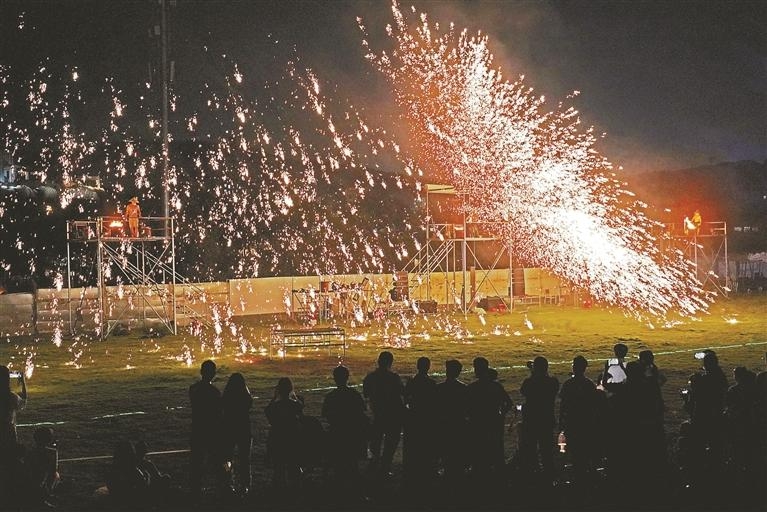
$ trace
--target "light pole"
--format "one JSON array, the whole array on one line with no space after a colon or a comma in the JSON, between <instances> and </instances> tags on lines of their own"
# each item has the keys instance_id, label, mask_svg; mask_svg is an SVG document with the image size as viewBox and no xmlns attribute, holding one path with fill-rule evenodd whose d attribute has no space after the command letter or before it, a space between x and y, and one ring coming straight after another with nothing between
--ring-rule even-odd
<instances>
[{"instance_id":1,"label":"light pole","mask_svg":"<svg viewBox=\"0 0 767 512\"><path fill-rule=\"evenodd\" d=\"M166 0L160 0L161 6L161 56L162 78L162 146L163 168L162 184L163 188L163 216L165 219L165 236L168 235L169 201L169 154L168 131L168 89L167 34L166 5Z\"/></svg>"}]
</instances>

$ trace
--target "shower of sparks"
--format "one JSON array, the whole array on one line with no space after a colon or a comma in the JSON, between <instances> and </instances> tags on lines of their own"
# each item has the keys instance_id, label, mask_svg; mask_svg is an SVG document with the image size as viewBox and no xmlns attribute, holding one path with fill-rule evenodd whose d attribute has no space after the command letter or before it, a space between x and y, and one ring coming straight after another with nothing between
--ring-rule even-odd
<instances>
[{"instance_id":1,"label":"shower of sparks","mask_svg":"<svg viewBox=\"0 0 767 512\"><path fill-rule=\"evenodd\" d=\"M197 281L276 275L388 272L408 260L417 228L417 194L421 174L385 131L372 125L316 74L294 61L268 83L257 82L235 63L217 84L201 83L199 98L182 98L172 91L173 112L178 112L170 127L170 215L175 217L177 271ZM107 204L107 215L119 214L129 197L140 196L143 215L158 216L162 210L162 134L159 111L151 90L135 100L117 85L119 76L101 81L82 67L68 67L45 61L28 77L15 76L13 68L0 67L0 149L30 173L30 180L44 185L0 195L0 225L15 234L15 250L0 254L0 266L16 274L43 273L58 291L64 286L63 219L86 219L99 215L96 204ZM197 338L200 351L216 354L223 349L224 337L233 336L238 352L257 351L232 322L233 310L210 303L207 321L214 327L211 334L195 321L185 333ZM74 286L95 286L96 274L84 244L73 249L71 276ZM97 338L119 308L110 303L102 319L93 299L79 300L78 313L85 314L82 325L94 325ZM87 342L84 338L68 343L61 323L55 327L52 342L70 353L72 367L86 364ZM106 262L102 274L132 311L139 305L115 263ZM126 242L120 249L124 264L134 257L134 246ZM194 354L186 350L179 358L188 364ZM100 184L93 186L89 176L97 176ZM355 317L361 324L365 315L356 311ZM380 215L384 211L395 211L397 215Z\"/></svg>"},{"instance_id":2,"label":"shower of sparks","mask_svg":"<svg viewBox=\"0 0 767 512\"><path fill-rule=\"evenodd\" d=\"M193 277L220 278L283 274L330 274L389 270L407 258L413 238L418 170L408 162L386 132L369 124L357 110L341 101L333 90L328 98L323 93L324 85L316 74L292 61L278 80L264 84L252 81L234 64L230 76L221 77L224 87L202 84L199 102L204 109L186 108L192 112L176 124L185 127L183 143L171 140L171 215L176 217L178 264L185 273ZM158 215L162 169L161 136L155 112L143 104L131 105L111 79L105 82L90 111L82 107L88 100L80 90L87 78L81 70L62 70L63 80L50 67L40 66L35 75L23 82L23 87L9 87L17 81L9 68L0 68L3 89L0 116L3 150L58 194L58 207L85 218L94 214L81 203L105 193L107 204L122 205L131 195L140 195L145 215ZM15 266L44 266L41 253L54 254L50 241L27 236L20 227L16 250L26 261ZM30 205L41 198L41 191L29 189L29 197L11 195L1 201L0 214L9 223L31 211L40 216ZM130 112L148 117L149 132L144 134L129 119ZM92 125L101 112L102 128L77 129L86 110ZM98 175L104 192L83 185L88 175ZM397 210L398 216L382 216L381 210Z\"/></svg>"},{"instance_id":3,"label":"shower of sparks","mask_svg":"<svg viewBox=\"0 0 767 512\"><path fill-rule=\"evenodd\" d=\"M323 86L318 75L291 62L280 82L259 85L270 99L263 102L245 98L246 92L258 86L235 68L233 76L227 78L226 94L211 93L204 103L209 110L192 114L186 124L191 137L201 141L193 159L183 163L176 174L178 183L173 192L182 239L197 243L213 243L238 256L234 271L238 275L251 277L264 274L326 274L388 270L392 260L401 261L407 256L412 238L403 235L414 228L406 220L399 226L376 213L405 187L414 195L418 172L404 158L386 133L369 125L357 111L322 94ZM214 117L224 136L211 140L197 120ZM196 200L205 197L204 206Z\"/></svg>"},{"instance_id":4,"label":"shower of sparks","mask_svg":"<svg viewBox=\"0 0 767 512\"><path fill-rule=\"evenodd\" d=\"M578 111L561 105L547 112L544 98L523 84L523 78L511 83L494 67L486 36L457 32L452 25L445 32L412 9L412 16L402 11L396 1L392 5L394 24L386 27L394 50L375 52L364 38L367 57L389 80L408 123L421 165L466 194L465 214L470 218L504 220L496 232L523 261L549 269L605 304L616 305L637 318L665 317L671 313L689 317L706 311L714 296L704 291L692 265L679 250L661 250L658 237L662 226L645 215L646 206L640 202L613 177L611 164L595 149L596 137L592 129L581 129ZM367 31L358 19L364 35Z\"/></svg>"},{"instance_id":5,"label":"shower of sparks","mask_svg":"<svg viewBox=\"0 0 767 512\"><path fill-rule=\"evenodd\" d=\"M526 326L529 330L532 330L534 328L532 322L528 319L526 315L525 314L524 322Z\"/></svg>"}]
</instances>

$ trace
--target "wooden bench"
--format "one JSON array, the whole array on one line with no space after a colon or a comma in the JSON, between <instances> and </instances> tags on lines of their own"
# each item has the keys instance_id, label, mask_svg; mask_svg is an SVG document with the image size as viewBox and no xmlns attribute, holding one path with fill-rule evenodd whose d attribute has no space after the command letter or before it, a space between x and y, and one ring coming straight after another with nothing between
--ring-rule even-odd
<instances>
[{"instance_id":1,"label":"wooden bench","mask_svg":"<svg viewBox=\"0 0 767 512\"><path fill-rule=\"evenodd\" d=\"M344 358L346 349L345 330L339 327L314 327L287 329L275 326L271 328L270 334L269 353L270 359L275 351L283 358L286 354L288 349L297 348L299 349L321 347L327 347L329 350L335 347L342 348Z\"/></svg>"}]
</instances>

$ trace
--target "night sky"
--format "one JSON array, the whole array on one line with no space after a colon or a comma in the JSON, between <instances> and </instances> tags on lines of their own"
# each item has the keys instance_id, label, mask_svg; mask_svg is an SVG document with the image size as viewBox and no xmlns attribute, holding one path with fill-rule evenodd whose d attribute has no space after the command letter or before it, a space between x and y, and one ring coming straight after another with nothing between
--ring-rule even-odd
<instances>
[{"instance_id":1,"label":"night sky","mask_svg":"<svg viewBox=\"0 0 767 512\"><path fill-rule=\"evenodd\" d=\"M524 73L526 82L546 97L552 109L562 100L575 102L585 123L608 135L599 147L610 160L631 172L689 167L725 161L767 160L767 2L638 1L437 1L401 2L404 9L413 4L433 21L487 34L498 65L509 80ZM222 62L237 62L247 81L267 81L288 59L297 57L303 65L314 68L319 78L372 116L386 116L390 124L395 107L383 78L364 58L356 16L360 16L370 33L373 48L386 47L385 24L391 22L390 4L387 0L365 1L224 1L180 0L169 8L170 52L175 64L175 87L181 102L193 101L202 81L214 84L230 71ZM23 74L48 58L50 63L77 65L84 79L111 76L128 91L146 81L159 55L157 39L149 36L159 20L158 0L38 1L0 0L0 62ZM574 101L565 98L574 89L581 93Z\"/></svg>"}]
</instances>

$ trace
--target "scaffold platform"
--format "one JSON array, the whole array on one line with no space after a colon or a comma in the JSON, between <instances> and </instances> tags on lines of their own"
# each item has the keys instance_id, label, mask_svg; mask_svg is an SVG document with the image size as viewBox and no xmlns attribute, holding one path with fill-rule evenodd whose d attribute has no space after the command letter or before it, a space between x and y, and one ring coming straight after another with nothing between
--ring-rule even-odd
<instances>
[{"instance_id":1,"label":"scaffold platform","mask_svg":"<svg viewBox=\"0 0 767 512\"><path fill-rule=\"evenodd\" d=\"M146 331L176 333L180 321L196 320L207 325L205 318L188 305L205 293L176 272L175 260L174 219L170 217L140 217L137 233L130 233L127 222L123 217L106 216L93 219L67 221L67 284L70 334L74 335L76 330L85 323L85 314L94 319L95 328L102 339L134 325L142 325ZM95 301L84 294L78 298L71 297L71 289L76 286L97 288L98 292ZM83 263L87 261L91 262L85 267L95 270L82 272ZM79 264L81 272L73 270L73 260Z\"/></svg>"}]
</instances>

